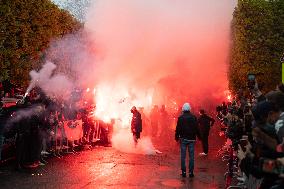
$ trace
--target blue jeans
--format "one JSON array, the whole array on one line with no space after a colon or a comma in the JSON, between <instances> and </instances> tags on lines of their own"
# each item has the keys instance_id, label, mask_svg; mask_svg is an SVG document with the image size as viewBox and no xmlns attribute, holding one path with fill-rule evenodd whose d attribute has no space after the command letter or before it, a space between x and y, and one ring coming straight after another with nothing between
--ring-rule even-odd
<instances>
[{"instance_id":1,"label":"blue jeans","mask_svg":"<svg viewBox=\"0 0 284 189\"><path fill-rule=\"evenodd\" d=\"M193 173L194 169L194 149L195 141L189 141L185 139L181 139L180 147L181 153L181 168L182 172L186 172L186 162L185 164L186 156L186 150L188 146L189 156L189 173Z\"/></svg>"}]
</instances>

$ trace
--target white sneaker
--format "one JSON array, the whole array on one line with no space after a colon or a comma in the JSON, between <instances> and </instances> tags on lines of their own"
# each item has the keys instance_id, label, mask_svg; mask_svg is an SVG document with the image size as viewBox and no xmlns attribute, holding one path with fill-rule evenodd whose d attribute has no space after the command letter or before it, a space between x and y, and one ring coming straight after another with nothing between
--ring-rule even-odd
<instances>
[{"instance_id":1,"label":"white sneaker","mask_svg":"<svg viewBox=\"0 0 284 189\"><path fill-rule=\"evenodd\" d=\"M42 155L49 155L50 153L46 151L42 151L41 154Z\"/></svg>"},{"instance_id":2,"label":"white sneaker","mask_svg":"<svg viewBox=\"0 0 284 189\"><path fill-rule=\"evenodd\" d=\"M203 152L198 154L201 156L206 156L209 155Z\"/></svg>"}]
</instances>

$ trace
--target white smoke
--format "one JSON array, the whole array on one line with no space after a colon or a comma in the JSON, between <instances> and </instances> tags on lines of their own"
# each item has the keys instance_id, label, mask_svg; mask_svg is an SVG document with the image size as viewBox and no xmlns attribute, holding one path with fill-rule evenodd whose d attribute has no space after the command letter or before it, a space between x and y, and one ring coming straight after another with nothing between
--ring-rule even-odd
<instances>
[{"instance_id":1,"label":"white smoke","mask_svg":"<svg viewBox=\"0 0 284 189\"><path fill-rule=\"evenodd\" d=\"M45 93L47 95L51 97L53 97L61 99L68 99L71 91L73 87L73 85L71 81L66 75L62 74L54 74L54 70L56 69L56 65L51 62L47 61L38 72L34 70L30 72L30 75L32 79L26 94L30 92L30 90L36 86L40 87Z\"/></svg>"},{"instance_id":2,"label":"white smoke","mask_svg":"<svg viewBox=\"0 0 284 189\"><path fill-rule=\"evenodd\" d=\"M138 144L135 146L132 133L127 129L119 129L118 130L119 126L116 126L116 129L112 137L112 146L118 150L124 152L129 153L144 154L148 155L152 155L157 153L157 151L153 145L150 138L148 137L142 137L142 138L138 140Z\"/></svg>"}]
</instances>

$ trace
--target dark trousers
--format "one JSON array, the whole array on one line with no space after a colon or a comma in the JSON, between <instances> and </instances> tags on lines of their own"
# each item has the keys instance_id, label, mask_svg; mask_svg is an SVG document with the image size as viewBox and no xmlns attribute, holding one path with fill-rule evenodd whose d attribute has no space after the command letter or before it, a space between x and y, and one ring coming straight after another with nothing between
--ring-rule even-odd
<instances>
[{"instance_id":1,"label":"dark trousers","mask_svg":"<svg viewBox=\"0 0 284 189\"><path fill-rule=\"evenodd\" d=\"M203 132L202 130L201 137L201 138L203 150L204 153L208 154L208 150L209 146L208 144L209 130L204 130Z\"/></svg>"},{"instance_id":2,"label":"dark trousers","mask_svg":"<svg viewBox=\"0 0 284 189\"><path fill-rule=\"evenodd\" d=\"M27 147L26 149L27 144L26 146L27 139L28 135L27 137L25 134L20 133L20 135L18 132L16 140L16 154L17 166L21 166L25 163L26 159L26 154L27 152L26 153Z\"/></svg>"},{"instance_id":3,"label":"dark trousers","mask_svg":"<svg viewBox=\"0 0 284 189\"><path fill-rule=\"evenodd\" d=\"M181 168L182 172L186 173L186 151L188 148L189 156L189 173L193 173L194 169L194 151L195 141L190 141L185 139L181 139L180 145L181 159Z\"/></svg>"},{"instance_id":4,"label":"dark trousers","mask_svg":"<svg viewBox=\"0 0 284 189\"><path fill-rule=\"evenodd\" d=\"M135 146L137 145L138 141L139 138L140 140L140 132L133 132L133 138Z\"/></svg>"},{"instance_id":5,"label":"dark trousers","mask_svg":"<svg viewBox=\"0 0 284 189\"><path fill-rule=\"evenodd\" d=\"M32 162L36 162L40 160L41 153L42 147L42 137L41 137L39 128L37 128L31 132L31 136L30 143L31 141L30 152L31 157L30 161Z\"/></svg>"}]
</instances>

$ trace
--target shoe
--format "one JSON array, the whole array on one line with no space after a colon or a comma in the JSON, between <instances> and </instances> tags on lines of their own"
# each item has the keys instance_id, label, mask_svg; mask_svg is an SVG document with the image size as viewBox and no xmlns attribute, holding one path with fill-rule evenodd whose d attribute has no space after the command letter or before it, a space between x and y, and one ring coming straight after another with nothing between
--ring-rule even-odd
<instances>
[{"instance_id":1,"label":"shoe","mask_svg":"<svg viewBox=\"0 0 284 189\"><path fill-rule=\"evenodd\" d=\"M184 179L186 176L186 172L182 171L181 175Z\"/></svg>"},{"instance_id":2,"label":"shoe","mask_svg":"<svg viewBox=\"0 0 284 189\"><path fill-rule=\"evenodd\" d=\"M26 168L30 168L29 169L33 168L37 168L39 166L39 162L35 162L31 164L22 165Z\"/></svg>"},{"instance_id":3,"label":"shoe","mask_svg":"<svg viewBox=\"0 0 284 189\"><path fill-rule=\"evenodd\" d=\"M190 178L193 178L194 176L193 172L192 174L191 172L189 175Z\"/></svg>"},{"instance_id":4,"label":"shoe","mask_svg":"<svg viewBox=\"0 0 284 189\"><path fill-rule=\"evenodd\" d=\"M198 154L201 156L207 156L208 154L203 152Z\"/></svg>"},{"instance_id":5,"label":"shoe","mask_svg":"<svg viewBox=\"0 0 284 189\"><path fill-rule=\"evenodd\" d=\"M50 153L46 151L42 151L41 154L42 155L50 155Z\"/></svg>"}]
</instances>

